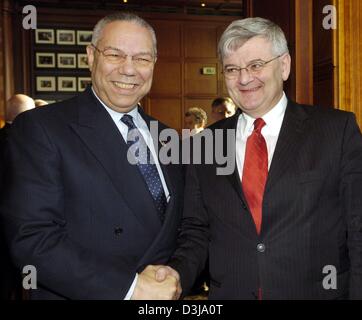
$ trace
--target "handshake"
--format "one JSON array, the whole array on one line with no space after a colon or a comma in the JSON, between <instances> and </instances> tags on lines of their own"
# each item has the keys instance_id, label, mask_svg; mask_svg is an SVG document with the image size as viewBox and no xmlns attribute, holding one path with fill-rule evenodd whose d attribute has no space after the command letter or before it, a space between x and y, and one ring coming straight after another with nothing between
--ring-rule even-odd
<instances>
[{"instance_id":1,"label":"handshake","mask_svg":"<svg viewBox=\"0 0 362 320\"><path fill-rule=\"evenodd\" d=\"M180 297L182 290L180 282L180 277L177 271L172 268L168 266L158 265L148 265L138 276L137 283L132 296L130 300L176 300Z\"/></svg>"}]
</instances>

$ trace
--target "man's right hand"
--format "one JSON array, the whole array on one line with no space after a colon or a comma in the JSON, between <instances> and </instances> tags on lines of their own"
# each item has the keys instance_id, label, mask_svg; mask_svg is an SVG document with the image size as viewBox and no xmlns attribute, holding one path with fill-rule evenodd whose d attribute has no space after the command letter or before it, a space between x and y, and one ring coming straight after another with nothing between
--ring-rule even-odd
<instances>
[{"instance_id":1,"label":"man's right hand","mask_svg":"<svg viewBox=\"0 0 362 320\"><path fill-rule=\"evenodd\" d=\"M182 291L179 273L174 269L169 266L164 266L160 265L162 266L154 266L157 267L156 274L155 276L157 281L161 282L165 280L169 276L170 276L174 277L177 281L177 289L174 298L176 300L180 298Z\"/></svg>"},{"instance_id":2,"label":"man's right hand","mask_svg":"<svg viewBox=\"0 0 362 320\"><path fill-rule=\"evenodd\" d=\"M178 279L171 275L167 275L163 277L163 281L156 281L156 271L161 267L159 266L148 265L138 276L138 277L135 289L131 298L131 300L170 300L178 298L177 294L178 290Z\"/></svg>"}]
</instances>

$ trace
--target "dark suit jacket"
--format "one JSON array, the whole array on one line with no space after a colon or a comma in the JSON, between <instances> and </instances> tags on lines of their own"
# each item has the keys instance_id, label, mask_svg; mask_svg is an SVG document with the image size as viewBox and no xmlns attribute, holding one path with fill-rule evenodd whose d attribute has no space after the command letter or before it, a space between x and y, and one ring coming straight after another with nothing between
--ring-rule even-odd
<instances>
[{"instance_id":1,"label":"dark suit jacket","mask_svg":"<svg viewBox=\"0 0 362 320\"><path fill-rule=\"evenodd\" d=\"M11 182L1 209L15 264L21 268L25 265L34 265L37 269L38 289L30 292L31 298L46 299L68 298L73 299L124 299L136 274L149 264L166 263L175 248L176 235L181 217L183 178L179 165L161 165L171 196L167 208L165 222L161 225L153 200L137 167L126 161L127 146L109 114L88 88L85 92L69 100L27 112L18 116L13 125L9 141L11 169ZM153 119L140 111L147 123ZM165 127L159 123L160 129Z\"/></svg>"},{"instance_id":2,"label":"dark suit jacket","mask_svg":"<svg viewBox=\"0 0 362 320\"><path fill-rule=\"evenodd\" d=\"M362 137L353 114L330 109L296 104L289 101L269 172L263 203L263 215L261 232L258 236L242 190L237 170L230 176L219 176L215 174L216 165L189 165L186 175L185 197L180 244L170 264L180 272L183 289L187 292L204 263L208 253L210 266L210 299L256 299L260 287L263 299L309 299L362 298ZM333 265L337 272L337 289L324 290L322 280L332 272L323 273L323 267ZM232 117L216 123L211 129L235 129L239 113Z\"/></svg>"},{"instance_id":3,"label":"dark suit jacket","mask_svg":"<svg viewBox=\"0 0 362 320\"><path fill-rule=\"evenodd\" d=\"M3 225L0 224L0 285L0 298L6 300L10 299L14 293L15 282L16 280L15 271L11 263L11 259L9 254L4 235ZM9 134L11 126L10 124L6 123L4 127L0 129L0 195L2 194L6 187L5 175L7 170L5 169L6 164L6 159L5 155L6 151L7 138Z\"/></svg>"},{"instance_id":4,"label":"dark suit jacket","mask_svg":"<svg viewBox=\"0 0 362 320\"><path fill-rule=\"evenodd\" d=\"M9 123L6 123L4 127L0 129L0 192L4 183L5 177L5 170L6 172L5 165L5 153L7 137L8 137L11 126Z\"/></svg>"}]
</instances>

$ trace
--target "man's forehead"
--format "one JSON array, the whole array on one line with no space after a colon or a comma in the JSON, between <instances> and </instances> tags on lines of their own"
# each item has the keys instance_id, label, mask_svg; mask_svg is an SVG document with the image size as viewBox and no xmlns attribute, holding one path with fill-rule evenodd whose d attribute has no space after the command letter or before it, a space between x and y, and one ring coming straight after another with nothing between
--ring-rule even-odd
<instances>
[{"instance_id":1,"label":"man's forehead","mask_svg":"<svg viewBox=\"0 0 362 320\"><path fill-rule=\"evenodd\" d=\"M117 40L118 39L140 39L149 40L152 44L152 37L151 32L147 28L136 23L131 21L114 21L107 24L103 29L100 36L100 41L107 39Z\"/></svg>"},{"instance_id":2,"label":"man's forehead","mask_svg":"<svg viewBox=\"0 0 362 320\"><path fill-rule=\"evenodd\" d=\"M235 40L233 44L231 44L226 52L224 59L225 60L233 56L238 55L241 53L251 54L255 53L256 54L262 54L266 52L271 49L271 42L266 38L262 36L254 36L254 37L247 39L241 39Z\"/></svg>"}]
</instances>

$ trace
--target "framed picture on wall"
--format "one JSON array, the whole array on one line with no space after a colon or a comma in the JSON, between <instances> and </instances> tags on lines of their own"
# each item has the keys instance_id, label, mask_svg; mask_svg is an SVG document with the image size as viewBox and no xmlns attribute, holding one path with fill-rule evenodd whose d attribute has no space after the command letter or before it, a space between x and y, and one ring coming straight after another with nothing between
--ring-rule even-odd
<instances>
[{"instance_id":1,"label":"framed picture on wall","mask_svg":"<svg viewBox=\"0 0 362 320\"><path fill-rule=\"evenodd\" d=\"M87 86L87 85L91 83L91 78L89 77L78 77L78 91L84 91Z\"/></svg>"},{"instance_id":2,"label":"framed picture on wall","mask_svg":"<svg viewBox=\"0 0 362 320\"><path fill-rule=\"evenodd\" d=\"M37 76L36 79L36 90L40 92L51 92L56 91L55 77L41 76Z\"/></svg>"},{"instance_id":3,"label":"framed picture on wall","mask_svg":"<svg viewBox=\"0 0 362 320\"><path fill-rule=\"evenodd\" d=\"M49 53L41 52L43 53L37 52L36 55L36 67L39 68L55 68L55 53Z\"/></svg>"},{"instance_id":4,"label":"framed picture on wall","mask_svg":"<svg viewBox=\"0 0 362 320\"><path fill-rule=\"evenodd\" d=\"M40 44L53 44L55 43L54 38L54 30L52 29L36 29L35 32L35 43Z\"/></svg>"},{"instance_id":5,"label":"framed picture on wall","mask_svg":"<svg viewBox=\"0 0 362 320\"><path fill-rule=\"evenodd\" d=\"M78 68L81 68L88 69L88 61L87 54L77 54L77 64Z\"/></svg>"},{"instance_id":6,"label":"framed picture on wall","mask_svg":"<svg viewBox=\"0 0 362 320\"><path fill-rule=\"evenodd\" d=\"M76 90L76 77L58 77L58 91L69 92L77 91Z\"/></svg>"},{"instance_id":7,"label":"framed picture on wall","mask_svg":"<svg viewBox=\"0 0 362 320\"><path fill-rule=\"evenodd\" d=\"M75 31L73 30L56 30L57 38L57 44L70 45L74 45L75 43Z\"/></svg>"},{"instance_id":8,"label":"framed picture on wall","mask_svg":"<svg viewBox=\"0 0 362 320\"><path fill-rule=\"evenodd\" d=\"M92 35L92 31L88 31L78 30L77 33L77 44L80 45L87 45L91 43Z\"/></svg>"},{"instance_id":9,"label":"framed picture on wall","mask_svg":"<svg viewBox=\"0 0 362 320\"><path fill-rule=\"evenodd\" d=\"M76 54L66 53L58 53L57 56L57 60L58 68L76 68Z\"/></svg>"}]
</instances>

